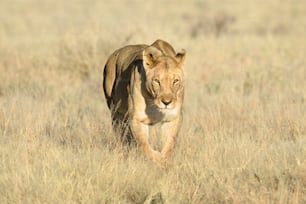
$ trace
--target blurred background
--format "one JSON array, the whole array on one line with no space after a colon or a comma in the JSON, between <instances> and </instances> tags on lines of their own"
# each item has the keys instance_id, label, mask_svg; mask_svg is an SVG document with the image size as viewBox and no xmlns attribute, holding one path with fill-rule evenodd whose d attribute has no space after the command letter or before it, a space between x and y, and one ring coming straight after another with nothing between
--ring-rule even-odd
<instances>
[{"instance_id":1,"label":"blurred background","mask_svg":"<svg viewBox=\"0 0 306 204\"><path fill-rule=\"evenodd\" d=\"M154 199L162 203L305 203L306 193L306 31L306 0L202 0L176 1L80 0L69 1L55 0L0 0L0 203L153 203ZM140 156L136 149L126 153L116 141L111 129L110 116L102 91L102 77L103 67L108 57L114 50L129 44L151 44L157 39L163 39L172 44L176 51L187 49L184 115L184 121L171 167L166 171L157 168Z\"/></svg>"}]
</instances>

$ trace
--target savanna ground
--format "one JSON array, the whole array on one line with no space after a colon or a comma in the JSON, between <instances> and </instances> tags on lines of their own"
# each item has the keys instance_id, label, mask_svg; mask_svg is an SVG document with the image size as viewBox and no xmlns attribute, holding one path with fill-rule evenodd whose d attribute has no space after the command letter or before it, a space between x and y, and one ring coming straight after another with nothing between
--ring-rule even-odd
<instances>
[{"instance_id":1,"label":"savanna ground","mask_svg":"<svg viewBox=\"0 0 306 204\"><path fill-rule=\"evenodd\" d=\"M21 1L1 0L0 8L0 203L300 203L306 203L306 4L304 0L282 1L245 1L241 0L223 1L88 1L35 0ZM110 119L102 91L102 72L104 63L112 51L127 44L151 43L159 37L168 41L178 50L185 48L188 54L185 67L186 79L186 93L184 109L184 121L172 161L167 169L161 169L145 158L134 147L128 152L117 143L111 130Z\"/></svg>"}]
</instances>

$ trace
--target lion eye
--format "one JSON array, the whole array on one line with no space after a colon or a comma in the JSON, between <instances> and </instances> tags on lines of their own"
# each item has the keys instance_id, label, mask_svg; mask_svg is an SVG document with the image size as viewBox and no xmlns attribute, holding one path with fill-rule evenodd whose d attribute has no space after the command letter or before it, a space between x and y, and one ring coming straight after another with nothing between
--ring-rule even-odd
<instances>
[{"instance_id":1,"label":"lion eye","mask_svg":"<svg viewBox=\"0 0 306 204\"><path fill-rule=\"evenodd\" d=\"M173 82L173 84L178 84L179 83L179 79L175 79Z\"/></svg>"},{"instance_id":2,"label":"lion eye","mask_svg":"<svg viewBox=\"0 0 306 204\"><path fill-rule=\"evenodd\" d=\"M157 79L153 79L153 83L154 83L158 85L160 85L160 81Z\"/></svg>"}]
</instances>

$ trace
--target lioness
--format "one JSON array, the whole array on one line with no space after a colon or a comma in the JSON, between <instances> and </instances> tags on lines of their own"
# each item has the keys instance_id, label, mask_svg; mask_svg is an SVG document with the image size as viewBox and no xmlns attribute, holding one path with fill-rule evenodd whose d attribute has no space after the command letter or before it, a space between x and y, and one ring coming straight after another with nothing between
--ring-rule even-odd
<instances>
[{"instance_id":1,"label":"lioness","mask_svg":"<svg viewBox=\"0 0 306 204\"><path fill-rule=\"evenodd\" d=\"M169 156L174 145L175 140L182 121L182 106L184 95L184 81L183 66L185 59L185 49L180 53L176 53L172 46L168 43L162 40L157 40L151 45L129 45L117 50L109 57L104 69L104 76L103 87L108 107L111 111L112 119L112 123L115 130L121 129L121 135L124 135L125 139L129 141L134 138L140 147L147 156L157 162L164 163ZM154 150L149 143L149 126L161 123L161 127L167 138L161 152Z\"/></svg>"}]
</instances>

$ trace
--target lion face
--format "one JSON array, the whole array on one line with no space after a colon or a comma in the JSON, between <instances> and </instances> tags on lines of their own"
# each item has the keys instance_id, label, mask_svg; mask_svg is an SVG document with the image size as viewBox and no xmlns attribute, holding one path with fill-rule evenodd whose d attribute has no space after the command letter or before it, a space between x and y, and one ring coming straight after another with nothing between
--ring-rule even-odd
<instances>
[{"instance_id":1,"label":"lion face","mask_svg":"<svg viewBox=\"0 0 306 204\"><path fill-rule=\"evenodd\" d=\"M177 106L177 102L183 97L183 78L184 80L182 64L185 58L185 53L178 53L175 57L169 56L165 56L161 53L149 47L144 52L144 66L146 73L146 88L153 98L154 104L158 109L163 110L169 110L173 109Z\"/></svg>"}]
</instances>

